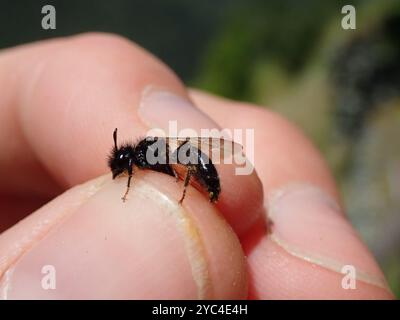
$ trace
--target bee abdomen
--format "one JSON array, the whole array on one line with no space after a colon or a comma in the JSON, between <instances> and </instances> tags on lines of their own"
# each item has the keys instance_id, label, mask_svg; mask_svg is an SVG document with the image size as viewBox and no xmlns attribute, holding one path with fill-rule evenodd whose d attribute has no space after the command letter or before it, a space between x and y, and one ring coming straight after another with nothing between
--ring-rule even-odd
<instances>
[{"instance_id":1,"label":"bee abdomen","mask_svg":"<svg viewBox=\"0 0 400 320\"><path fill-rule=\"evenodd\" d=\"M210 202L215 202L218 200L220 192L221 192L220 181L218 173L214 165L211 161L205 154L200 151L203 154L199 156L199 163L197 167L197 171L196 175L198 180L202 183L207 190L209 195Z\"/></svg>"}]
</instances>

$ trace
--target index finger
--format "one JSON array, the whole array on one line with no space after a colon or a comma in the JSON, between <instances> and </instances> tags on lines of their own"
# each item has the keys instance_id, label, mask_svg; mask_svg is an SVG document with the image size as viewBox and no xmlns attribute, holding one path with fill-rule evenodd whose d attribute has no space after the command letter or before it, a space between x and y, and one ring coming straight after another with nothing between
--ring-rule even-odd
<instances>
[{"instance_id":1,"label":"index finger","mask_svg":"<svg viewBox=\"0 0 400 320\"><path fill-rule=\"evenodd\" d=\"M150 127L164 127L169 120L176 120L179 128L218 128L217 124L191 103L181 82L168 68L142 49L121 38L107 35L85 35L29 45L4 51L0 57L0 83L5 93L0 99L0 144L5 152L0 155L0 174L3 178L0 184L0 190L4 192L54 195L60 191L108 171L106 157L112 145L112 132L117 126L122 140L131 140L144 135ZM239 234L246 230L260 217L263 210L263 196L261 184L255 172L245 176L235 176L233 165L222 165L218 167L223 190L217 207Z\"/></svg>"}]
</instances>

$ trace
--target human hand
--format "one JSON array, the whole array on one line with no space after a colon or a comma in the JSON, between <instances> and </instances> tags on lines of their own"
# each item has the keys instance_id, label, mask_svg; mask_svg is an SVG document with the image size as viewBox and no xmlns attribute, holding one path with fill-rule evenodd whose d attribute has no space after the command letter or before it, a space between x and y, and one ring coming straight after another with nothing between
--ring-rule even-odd
<instances>
[{"instance_id":1,"label":"human hand","mask_svg":"<svg viewBox=\"0 0 400 320\"><path fill-rule=\"evenodd\" d=\"M267 110L214 97L198 91L188 91L170 70L144 50L119 37L99 33L41 42L1 51L0 56L0 144L1 208L0 225L4 226L20 214L32 210L40 203L49 202L0 235L0 297L12 299L30 298L71 299L98 298L123 299L185 299L208 298L222 299L327 298L393 298L380 269L345 217L335 184L322 158L309 141L293 126L279 116ZM118 126L121 141L141 136L152 127L166 128L168 120L177 120L181 128L255 128L255 171L250 175L236 176L233 165L218 165L222 186L220 201L215 205L210 204L205 196L193 188L189 189L182 207L177 203L182 191L182 183L169 176L149 171L135 173L128 201L121 201L127 179L112 180L106 164L106 157L112 145L112 131ZM342 265L354 265L357 274L356 289L342 289ZM43 266L54 266L56 289L43 289ZM266 227L266 215L274 222Z\"/></svg>"}]
</instances>

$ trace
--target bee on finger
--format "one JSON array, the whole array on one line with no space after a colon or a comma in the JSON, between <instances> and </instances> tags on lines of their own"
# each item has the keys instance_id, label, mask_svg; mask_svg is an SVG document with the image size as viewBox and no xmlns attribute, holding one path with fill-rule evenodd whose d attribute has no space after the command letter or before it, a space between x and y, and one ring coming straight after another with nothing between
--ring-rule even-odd
<instances>
[{"instance_id":1,"label":"bee on finger","mask_svg":"<svg viewBox=\"0 0 400 320\"><path fill-rule=\"evenodd\" d=\"M111 170L113 179L124 173L128 173L128 178L126 190L122 198L123 201L126 201L130 188L133 175L136 168L140 170L151 170L167 174L180 180L179 170L178 166L184 166L186 170L182 195L179 201L180 205L185 197L187 188L193 178L201 187L207 191L210 202L215 203L219 198L221 191L220 179L217 171L212 161L213 150L218 150L217 156L219 161L224 158L227 154L232 154L232 150L242 150L242 146L236 143L221 138L199 137L146 137L135 144L127 143L118 146L117 139L117 129L115 129L113 135L114 145L108 160L108 164Z\"/></svg>"}]
</instances>

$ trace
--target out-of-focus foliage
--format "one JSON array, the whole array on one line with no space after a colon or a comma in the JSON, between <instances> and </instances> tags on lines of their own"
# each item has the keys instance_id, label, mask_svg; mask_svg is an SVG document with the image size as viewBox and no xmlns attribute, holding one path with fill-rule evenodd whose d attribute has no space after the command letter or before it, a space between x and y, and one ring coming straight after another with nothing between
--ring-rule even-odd
<instances>
[{"instance_id":1,"label":"out-of-focus foliage","mask_svg":"<svg viewBox=\"0 0 400 320\"><path fill-rule=\"evenodd\" d=\"M302 1L268 1L259 0L246 2L242 1L228 11L223 25L220 30L210 42L203 64L199 65L197 83L206 89L231 97L239 99L253 100L257 98L255 90L253 77L259 74L259 68L280 68L282 72L292 75L297 74L306 66L312 55L326 23L334 15L340 13L341 7L339 2L310 0Z\"/></svg>"},{"instance_id":2,"label":"out-of-focus foliage","mask_svg":"<svg viewBox=\"0 0 400 320\"><path fill-rule=\"evenodd\" d=\"M246 100L266 106L284 115L301 126L320 148L328 160L339 182L350 218L381 264L396 295L400 297L400 82L400 1L367 1L353 2L357 15L357 30L344 30L341 26L341 7L346 3L338 1L281 1L271 4L267 1L254 1L236 7L228 14L224 25L211 42L199 68L195 84L205 89L228 97Z\"/></svg>"}]
</instances>

